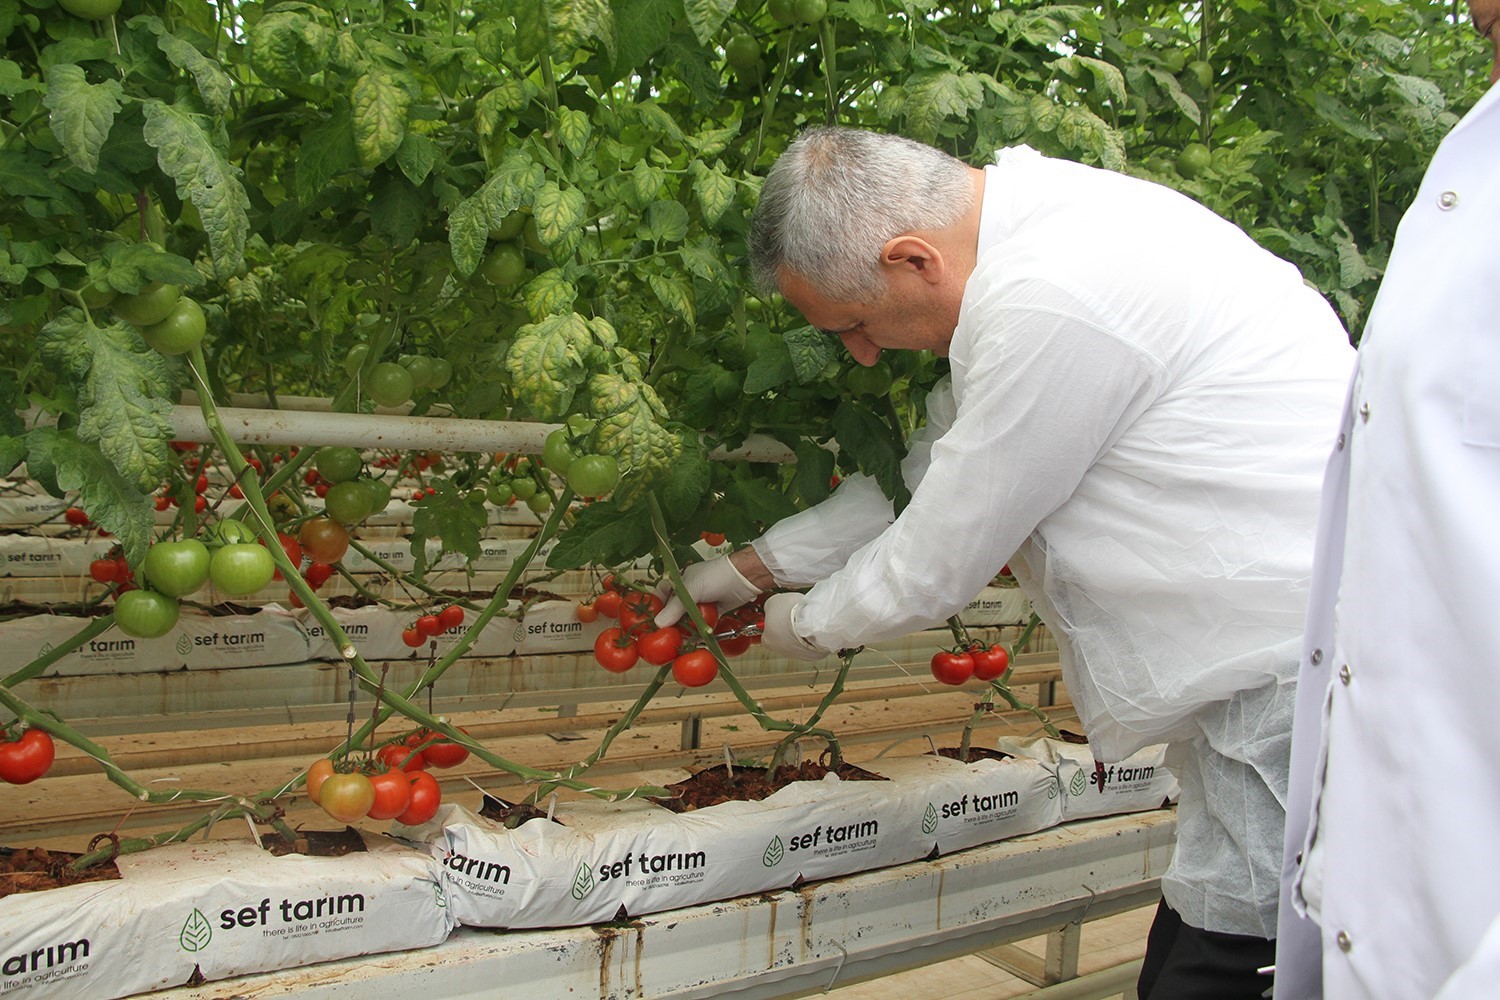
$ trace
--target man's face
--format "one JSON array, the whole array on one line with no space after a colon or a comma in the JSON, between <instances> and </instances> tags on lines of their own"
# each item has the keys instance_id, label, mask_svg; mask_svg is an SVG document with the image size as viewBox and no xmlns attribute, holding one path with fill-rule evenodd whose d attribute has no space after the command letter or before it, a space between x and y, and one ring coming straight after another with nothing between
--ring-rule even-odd
<instances>
[{"instance_id":1,"label":"man's face","mask_svg":"<svg viewBox=\"0 0 1500 1000\"><path fill-rule=\"evenodd\" d=\"M1494 54L1491 78L1492 83L1500 79L1500 0L1469 0L1469 6L1471 21L1476 31L1490 42Z\"/></svg>"},{"instance_id":2,"label":"man's face","mask_svg":"<svg viewBox=\"0 0 1500 1000\"><path fill-rule=\"evenodd\" d=\"M957 320L957 302L949 303L941 291L921 281L900 276L885 279L885 292L873 303L839 302L824 295L794 273L784 272L778 284L784 298L802 313L812 326L841 340L853 359L861 365L870 366L877 362L883 349L929 350L940 356L946 356Z\"/></svg>"}]
</instances>

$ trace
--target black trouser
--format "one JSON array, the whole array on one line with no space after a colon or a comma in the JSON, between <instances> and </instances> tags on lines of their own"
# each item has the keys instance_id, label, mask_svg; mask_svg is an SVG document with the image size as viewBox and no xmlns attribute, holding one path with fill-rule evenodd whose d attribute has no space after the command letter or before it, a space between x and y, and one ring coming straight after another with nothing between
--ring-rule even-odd
<instances>
[{"instance_id":1,"label":"black trouser","mask_svg":"<svg viewBox=\"0 0 1500 1000\"><path fill-rule=\"evenodd\" d=\"M1149 932L1144 962L1137 986L1139 1000L1259 1000L1271 988L1271 977L1256 971L1274 963L1275 941L1257 937L1207 931L1187 925L1163 898Z\"/></svg>"}]
</instances>

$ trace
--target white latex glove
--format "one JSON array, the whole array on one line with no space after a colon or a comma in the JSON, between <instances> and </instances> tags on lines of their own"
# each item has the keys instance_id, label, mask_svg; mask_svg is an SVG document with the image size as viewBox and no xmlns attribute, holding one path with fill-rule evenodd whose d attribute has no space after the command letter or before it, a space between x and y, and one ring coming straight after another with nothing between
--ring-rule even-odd
<instances>
[{"instance_id":1,"label":"white latex glove","mask_svg":"<svg viewBox=\"0 0 1500 1000\"><path fill-rule=\"evenodd\" d=\"M694 602L717 604L721 612L726 612L749 602L761 592L746 579L726 555L690 565L682 573L684 585ZM681 597L675 594L669 580L664 580L657 590L657 595L665 600L663 608L654 619L658 628L674 624L683 617L685 610Z\"/></svg>"},{"instance_id":2,"label":"white latex glove","mask_svg":"<svg viewBox=\"0 0 1500 1000\"><path fill-rule=\"evenodd\" d=\"M761 640L762 648L786 658L809 661L819 660L829 655L829 651L820 648L810 643L796 632L793 623L793 615L804 599L802 595L793 593L780 593L770 597L764 602L765 618Z\"/></svg>"}]
</instances>

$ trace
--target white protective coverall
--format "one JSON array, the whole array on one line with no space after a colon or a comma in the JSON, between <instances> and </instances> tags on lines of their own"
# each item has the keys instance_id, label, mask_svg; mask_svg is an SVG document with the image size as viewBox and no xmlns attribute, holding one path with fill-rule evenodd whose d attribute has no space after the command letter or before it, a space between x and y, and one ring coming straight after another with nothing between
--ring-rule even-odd
<instances>
[{"instance_id":1,"label":"white protective coverall","mask_svg":"<svg viewBox=\"0 0 1500 1000\"><path fill-rule=\"evenodd\" d=\"M1303 659L1288 807L1286 878L1275 981L1277 998L1472 998L1500 996L1500 782L1494 775L1500 744L1500 486L1500 86L1494 86L1443 141L1401 226L1364 335L1341 429L1329 466ZM1304 905L1319 921L1298 918Z\"/></svg>"},{"instance_id":2,"label":"white protective coverall","mask_svg":"<svg viewBox=\"0 0 1500 1000\"><path fill-rule=\"evenodd\" d=\"M1063 676L1100 760L1116 760L1150 743L1169 741L1181 785L1178 850L1162 885L1167 901L1192 927L1268 938L1274 935L1293 692L1322 471L1354 355L1337 317L1294 268L1191 199L1158 185L1019 149L1002 150L987 169L977 258L950 347L951 383L931 395L927 426L903 468L914 497L899 519L873 482L853 476L828 501L776 525L753 545L779 585L814 585L793 618L797 633L824 649L850 647L933 626L961 610L1008 562L1061 646Z\"/></svg>"}]
</instances>

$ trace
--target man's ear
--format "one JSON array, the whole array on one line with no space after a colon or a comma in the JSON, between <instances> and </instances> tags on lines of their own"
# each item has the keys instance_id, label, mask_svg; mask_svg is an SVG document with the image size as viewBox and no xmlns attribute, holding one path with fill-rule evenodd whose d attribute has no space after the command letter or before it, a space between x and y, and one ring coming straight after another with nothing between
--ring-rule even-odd
<instances>
[{"instance_id":1,"label":"man's ear","mask_svg":"<svg viewBox=\"0 0 1500 1000\"><path fill-rule=\"evenodd\" d=\"M882 246L880 261L882 266L900 273L912 274L931 284L939 283L944 277L945 262L941 251L932 243L920 237L909 234L893 237Z\"/></svg>"}]
</instances>

